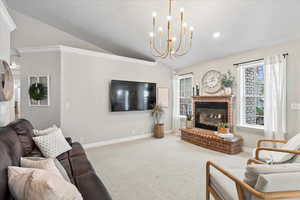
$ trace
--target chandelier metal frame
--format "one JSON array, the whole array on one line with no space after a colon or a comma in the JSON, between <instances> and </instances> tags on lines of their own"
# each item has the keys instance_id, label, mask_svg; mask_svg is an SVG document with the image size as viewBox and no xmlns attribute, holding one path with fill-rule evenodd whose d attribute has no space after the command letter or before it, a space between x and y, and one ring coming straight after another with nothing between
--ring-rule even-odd
<instances>
[{"instance_id":1,"label":"chandelier metal frame","mask_svg":"<svg viewBox=\"0 0 300 200\"><path fill-rule=\"evenodd\" d=\"M167 37L163 45L164 36L163 29L164 28L160 27L156 30L157 13L153 12L152 16L153 30L149 33L150 39L150 44L151 52L154 57L159 57L164 59L169 57L170 58L174 58L180 56L186 55L192 47L192 42L194 30L193 26L188 27L186 22L184 20L184 8L180 8L180 22L179 33L176 35L179 35L179 39L178 43L175 33L174 35L174 23L172 20L172 2L173 0L169 0L169 14L167 17Z\"/></svg>"}]
</instances>

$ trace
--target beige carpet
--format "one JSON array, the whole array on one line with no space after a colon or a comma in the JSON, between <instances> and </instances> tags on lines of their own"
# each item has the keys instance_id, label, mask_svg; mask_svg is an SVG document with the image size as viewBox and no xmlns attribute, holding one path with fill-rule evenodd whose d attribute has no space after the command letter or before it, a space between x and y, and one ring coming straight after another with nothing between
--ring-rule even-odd
<instances>
[{"instance_id":1,"label":"beige carpet","mask_svg":"<svg viewBox=\"0 0 300 200\"><path fill-rule=\"evenodd\" d=\"M232 156L205 149L182 141L179 136L170 135L162 139L156 139L152 138L101 147L88 150L88 155L96 170L112 196L113 200L200 200L205 199L205 164L207 160L212 160L221 165L227 168L238 168L245 165L249 155L246 153Z\"/></svg>"}]
</instances>

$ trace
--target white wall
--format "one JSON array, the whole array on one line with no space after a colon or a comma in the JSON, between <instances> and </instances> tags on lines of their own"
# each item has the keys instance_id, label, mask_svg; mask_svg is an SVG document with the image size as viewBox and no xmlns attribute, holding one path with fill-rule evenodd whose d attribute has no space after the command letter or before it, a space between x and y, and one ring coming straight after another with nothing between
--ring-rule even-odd
<instances>
[{"instance_id":1,"label":"white wall","mask_svg":"<svg viewBox=\"0 0 300 200\"><path fill-rule=\"evenodd\" d=\"M241 62L263 58L271 55L283 53L289 53L288 57L287 78L287 121L288 137L291 137L300 131L300 111L291 109L291 103L295 102L300 103L300 81L299 77L300 69L300 40L292 41L279 45L269 48L259 49L245 52L223 58L221 58L204 62L182 69L177 69L178 73L194 72L194 83L201 83L201 80L204 73L211 69L215 69L225 73L229 69L234 71L234 67L233 64ZM237 133L244 137L244 142L246 146L254 147L257 139L263 137L263 131L242 128L238 128ZM235 117L237 117L237 113L235 108Z\"/></svg>"},{"instance_id":2,"label":"white wall","mask_svg":"<svg viewBox=\"0 0 300 200\"><path fill-rule=\"evenodd\" d=\"M8 27L4 21L4 19L0 17L0 50L0 59L3 60L7 60L5 61L9 62L10 52L10 31Z\"/></svg>"},{"instance_id":3,"label":"white wall","mask_svg":"<svg viewBox=\"0 0 300 200\"><path fill-rule=\"evenodd\" d=\"M60 83L61 79L60 72L60 66L61 62L59 49L57 47L57 51L43 52L22 53L21 66L21 73L20 77L21 83L21 117L29 120L36 128L41 129L46 128L54 124L60 126ZM28 77L32 75L50 75L50 106L45 107L29 106L29 97L28 92L29 88L28 81Z\"/></svg>"},{"instance_id":4,"label":"white wall","mask_svg":"<svg viewBox=\"0 0 300 200\"><path fill-rule=\"evenodd\" d=\"M166 130L171 130L171 124L172 103L171 98L171 70L163 66L158 65L156 66L140 63L124 61L118 59L106 58L99 56L82 55L77 53L63 52L62 57L62 94L61 123L64 133L83 143L90 143L119 138L151 133L152 131L152 119L150 115L150 111L114 112L110 112L109 104L109 87L110 81L114 79L121 80L153 82L157 83L157 87L166 87L170 88L169 97L169 107L166 111L165 118Z\"/></svg>"},{"instance_id":5,"label":"white wall","mask_svg":"<svg viewBox=\"0 0 300 200\"><path fill-rule=\"evenodd\" d=\"M10 16L7 10L6 5L6 1L4 4L2 0L0 0L0 60L4 60L10 63L10 44L11 38L10 36L11 32L15 27L15 25ZM13 105L14 105L13 101L9 101L11 102L0 102L0 126L1 126L5 125L11 121L13 116L11 113L13 113ZM0 69L0 73L1 71L3 69Z\"/></svg>"},{"instance_id":6,"label":"white wall","mask_svg":"<svg viewBox=\"0 0 300 200\"><path fill-rule=\"evenodd\" d=\"M17 29L12 33L12 47L17 48L29 47L34 46L43 46L62 45L66 45L80 48L93 50L102 52L106 52L106 51L95 45L88 42L82 40L74 36L60 30L54 27L44 23L38 20L22 14L16 11L11 9L10 11L14 20L17 25Z\"/></svg>"}]
</instances>

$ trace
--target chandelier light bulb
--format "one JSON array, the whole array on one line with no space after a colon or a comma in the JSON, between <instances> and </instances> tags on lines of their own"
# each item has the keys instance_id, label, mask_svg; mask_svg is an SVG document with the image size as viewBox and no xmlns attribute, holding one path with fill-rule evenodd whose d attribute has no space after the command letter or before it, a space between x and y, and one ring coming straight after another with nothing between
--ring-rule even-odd
<instances>
[{"instance_id":1,"label":"chandelier light bulb","mask_svg":"<svg viewBox=\"0 0 300 200\"><path fill-rule=\"evenodd\" d=\"M157 17L157 13L155 12L153 12L152 15L153 18L156 18Z\"/></svg>"},{"instance_id":2,"label":"chandelier light bulb","mask_svg":"<svg viewBox=\"0 0 300 200\"><path fill-rule=\"evenodd\" d=\"M149 34L150 38L149 42L151 50L152 56L159 57L164 59L169 58L174 58L186 55L190 50L192 46L192 42L194 33L194 27L187 23L185 16L185 9L180 7L176 8L177 12L175 16L172 11L174 10L172 5L175 0L168 0L169 4L168 11L170 11L166 15L165 25L157 24L157 13L155 12L152 13L152 30ZM178 10L180 11L178 14Z\"/></svg>"},{"instance_id":3,"label":"chandelier light bulb","mask_svg":"<svg viewBox=\"0 0 300 200\"><path fill-rule=\"evenodd\" d=\"M213 35L214 38L218 38L222 35L221 34L220 32L217 32L213 33Z\"/></svg>"}]
</instances>

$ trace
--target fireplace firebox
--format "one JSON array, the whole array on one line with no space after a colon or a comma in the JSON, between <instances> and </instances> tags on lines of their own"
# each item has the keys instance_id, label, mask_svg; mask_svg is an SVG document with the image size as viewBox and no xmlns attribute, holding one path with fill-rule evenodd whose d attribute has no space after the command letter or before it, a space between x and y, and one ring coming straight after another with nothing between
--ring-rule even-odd
<instances>
[{"instance_id":1,"label":"fireplace firebox","mask_svg":"<svg viewBox=\"0 0 300 200\"><path fill-rule=\"evenodd\" d=\"M228 103L226 102L195 102L195 127L200 128L216 131L217 131L219 122L220 123L228 123Z\"/></svg>"},{"instance_id":2,"label":"fireplace firebox","mask_svg":"<svg viewBox=\"0 0 300 200\"><path fill-rule=\"evenodd\" d=\"M218 124L221 123L227 123L231 125L233 121L232 116L232 104L233 98L232 94L227 96L199 96L193 97L193 102L194 124L195 128L206 129L206 130L217 131L218 129Z\"/></svg>"}]
</instances>

